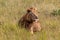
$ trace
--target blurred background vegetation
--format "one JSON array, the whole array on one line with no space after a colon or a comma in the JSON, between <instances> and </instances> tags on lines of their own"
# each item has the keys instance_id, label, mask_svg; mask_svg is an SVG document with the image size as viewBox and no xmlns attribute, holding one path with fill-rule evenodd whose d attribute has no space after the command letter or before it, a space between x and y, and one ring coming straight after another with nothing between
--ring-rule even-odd
<instances>
[{"instance_id":1,"label":"blurred background vegetation","mask_svg":"<svg viewBox=\"0 0 60 40\"><path fill-rule=\"evenodd\" d=\"M0 40L60 40L60 0L0 0ZM19 20L22 16L23 15L26 13L26 9L32 6L33 6L37 7L37 8L40 13L39 12L39 17L42 29L40 32L36 32L33 36L30 34L30 32L23 28L22 29L18 26L18 22Z\"/></svg>"}]
</instances>

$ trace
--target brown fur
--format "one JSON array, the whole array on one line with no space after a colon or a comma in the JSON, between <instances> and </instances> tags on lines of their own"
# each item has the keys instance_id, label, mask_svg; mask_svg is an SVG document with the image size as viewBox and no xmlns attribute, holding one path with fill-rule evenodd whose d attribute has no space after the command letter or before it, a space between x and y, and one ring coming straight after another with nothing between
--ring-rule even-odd
<instances>
[{"instance_id":1,"label":"brown fur","mask_svg":"<svg viewBox=\"0 0 60 40\"><path fill-rule=\"evenodd\" d=\"M30 25L30 29L32 35L34 33L32 32L40 31L41 30L41 26L40 25L39 20L36 20L36 21L31 24Z\"/></svg>"},{"instance_id":2,"label":"brown fur","mask_svg":"<svg viewBox=\"0 0 60 40\"><path fill-rule=\"evenodd\" d=\"M36 14L37 10L35 7L30 7L32 8L28 8L27 11L27 12L20 20L21 25L24 25L25 27L25 28L29 29L32 34L34 33L32 32L38 31L42 30L41 29L39 21L39 19L35 19L35 21L31 21L30 19L32 18L29 13L30 12L31 12L36 16L38 17L37 12ZM28 22L27 23L27 21L28 21Z\"/></svg>"}]
</instances>

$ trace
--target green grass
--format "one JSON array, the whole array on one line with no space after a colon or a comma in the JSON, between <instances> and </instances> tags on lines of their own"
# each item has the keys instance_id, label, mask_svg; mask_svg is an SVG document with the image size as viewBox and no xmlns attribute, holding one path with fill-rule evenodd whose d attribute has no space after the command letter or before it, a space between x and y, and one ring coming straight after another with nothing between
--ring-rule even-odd
<instances>
[{"instance_id":1,"label":"green grass","mask_svg":"<svg viewBox=\"0 0 60 40\"><path fill-rule=\"evenodd\" d=\"M59 15L55 16L51 16L51 12L54 10L60 9L60 0L0 0L0 40L60 40L60 16ZM20 28L18 25L18 22L19 20L22 16L23 15L26 13L26 9L30 7L33 6L37 7L39 12L40 12L39 15L40 22L41 24L42 30L39 32L34 33L34 35L32 36L29 31L24 28ZM60 10L59 13L60 15Z\"/></svg>"}]
</instances>

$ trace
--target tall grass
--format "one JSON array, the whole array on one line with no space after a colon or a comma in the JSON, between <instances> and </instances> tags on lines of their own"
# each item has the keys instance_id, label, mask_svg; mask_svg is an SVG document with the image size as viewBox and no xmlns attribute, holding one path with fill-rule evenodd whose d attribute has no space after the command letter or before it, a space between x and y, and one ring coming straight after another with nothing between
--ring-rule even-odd
<instances>
[{"instance_id":1,"label":"tall grass","mask_svg":"<svg viewBox=\"0 0 60 40\"><path fill-rule=\"evenodd\" d=\"M51 16L51 14L53 11L54 10L58 10L60 7L60 0L0 0L0 40L60 40L60 16L57 16L59 15L55 16ZM39 12L40 12L39 15L39 17L42 29L40 32L37 32L32 36L29 31L24 28L20 28L18 25L18 22L19 20L22 16L23 15L26 13L26 9L30 7L33 6L37 7ZM60 15L60 11L59 9L58 14ZM56 12L55 11L55 13L56 13Z\"/></svg>"}]
</instances>

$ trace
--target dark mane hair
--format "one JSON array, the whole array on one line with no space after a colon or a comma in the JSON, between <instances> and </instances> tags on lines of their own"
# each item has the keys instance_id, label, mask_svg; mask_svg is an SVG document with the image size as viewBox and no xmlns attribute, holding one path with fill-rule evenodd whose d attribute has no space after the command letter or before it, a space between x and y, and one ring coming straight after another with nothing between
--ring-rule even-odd
<instances>
[{"instance_id":1,"label":"dark mane hair","mask_svg":"<svg viewBox=\"0 0 60 40\"><path fill-rule=\"evenodd\" d=\"M24 25L26 28L29 24L33 23L35 21L35 19L38 19L38 17L32 12L33 8L27 9L27 13L20 19L18 24ZM31 10L32 9L32 10Z\"/></svg>"}]
</instances>

